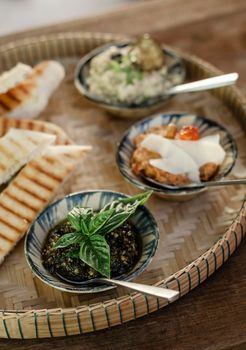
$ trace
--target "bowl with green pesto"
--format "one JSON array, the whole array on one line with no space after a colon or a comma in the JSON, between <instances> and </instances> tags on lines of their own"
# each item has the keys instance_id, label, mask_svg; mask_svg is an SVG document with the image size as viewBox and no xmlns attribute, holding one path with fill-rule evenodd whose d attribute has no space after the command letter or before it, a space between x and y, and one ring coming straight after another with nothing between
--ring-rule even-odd
<instances>
[{"instance_id":1,"label":"bowl with green pesto","mask_svg":"<svg viewBox=\"0 0 246 350\"><path fill-rule=\"evenodd\" d=\"M25 243L25 253L27 262L33 273L45 283L62 291L77 293L93 293L107 290L115 287L96 282L97 278L104 277L128 281L136 277L144 271L152 260L158 245L159 233L156 221L148 209L143 205L149 198L152 192L145 192L131 197L121 193L103 190L96 190L92 191L85 191L69 195L48 206L33 223L27 233Z\"/></svg>"}]
</instances>

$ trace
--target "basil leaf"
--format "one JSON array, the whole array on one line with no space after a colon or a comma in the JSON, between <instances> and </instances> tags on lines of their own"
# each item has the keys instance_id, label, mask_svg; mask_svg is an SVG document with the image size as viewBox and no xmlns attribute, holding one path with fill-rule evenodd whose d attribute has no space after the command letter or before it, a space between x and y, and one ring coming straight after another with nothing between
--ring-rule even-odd
<instances>
[{"instance_id":1,"label":"basil leaf","mask_svg":"<svg viewBox=\"0 0 246 350\"><path fill-rule=\"evenodd\" d=\"M79 231L80 229L80 223L79 216L77 212L78 208L74 208L73 210L69 212L67 218L69 222L76 231Z\"/></svg>"},{"instance_id":2,"label":"basil leaf","mask_svg":"<svg viewBox=\"0 0 246 350\"><path fill-rule=\"evenodd\" d=\"M54 249L60 248L64 248L72 244L74 244L78 243L81 239L82 236L81 235L79 232L74 232L72 233L68 233L61 236L57 241L54 246Z\"/></svg>"},{"instance_id":3,"label":"basil leaf","mask_svg":"<svg viewBox=\"0 0 246 350\"><path fill-rule=\"evenodd\" d=\"M98 234L88 236L84 236L80 244L80 249L79 256L81 260L100 273L104 276L110 278L110 249L104 237Z\"/></svg>"},{"instance_id":4,"label":"basil leaf","mask_svg":"<svg viewBox=\"0 0 246 350\"><path fill-rule=\"evenodd\" d=\"M104 226L100 229L99 234L104 235L112 231L124 223L135 211L139 205L141 205L146 202L152 193L153 192L149 191L132 197L120 199L109 204L109 206L114 208L115 210L115 214L111 216ZM107 204L103 209L103 211L107 208Z\"/></svg>"},{"instance_id":5,"label":"basil leaf","mask_svg":"<svg viewBox=\"0 0 246 350\"><path fill-rule=\"evenodd\" d=\"M134 196L125 198L122 198L117 201L120 203L125 203L123 204L133 203L137 200L141 203L138 205L143 205L149 198L153 192L154 191L145 191L147 192L140 193ZM113 201L112 204L114 203ZM115 202L117 202L116 200Z\"/></svg>"},{"instance_id":6,"label":"basil leaf","mask_svg":"<svg viewBox=\"0 0 246 350\"><path fill-rule=\"evenodd\" d=\"M146 192L137 194L137 195L131 197L121 198L114 201L105 205L101 211L101 212L112 208L116 208L120 203L126 204L130 203L131 204L135 202L135 201L139 201L141 203L138 205L143 205L149 198L153 192L154 191L148 191Z\"/></svg>"},{"instance_id":7,"label":"basil leaf","mask_svg":"<svg viewBox=\"0 0 246 350\"><path fill-rule=\"evenodd\" d=\"M72 258L79 258L79 254L80 250L79 249L75 249L77 250L70 251L66 253L66 256Z\"/></svg>"},{"instance_id":8,"label":"basil leaf","mask_svg":"<svg viewBox=\"0 0 246 350\"><path fill-rule=\"evenodd\" d=\"M115 229L120 226L126 221L135 210L133 210L133 212L129 213L122 212L118 213L111 218L102 228L99 232L102 235L104 235L111 232Z\"/></svg>"},{"instance_id":9,"label":"basil leaf","mask_svg":"<svg viewBox=\"0 0 246 350\"><path fill-rule=\"evenodd\" d=\"M80 208L80 223L81 231L86 234L89 234L89 225L90 221L93 216L93 209L91 208Z\"/></svg>"},{"instance_id":10,"label":"basil leaf","mask_svg":"<svg viewBox=\"0 0 246 350\"><path fill-rule=\"evenodd\" d=\"M81 231L86 234L90 233L89 232L89 227L88 229L89 223L93 215L93 209L91 208L83 208L75 207L69 212L67 218L69 222L77 232Z\"/></svg>"},{"instance_id":11,"label":"basil leaf","mask_svg":"<svg viewBox=\"0 0 246 350\"><path fill-rule=\"evenodd\" d=\"M113 231L115 229L121 225L134 213L136 209L139 205L139 201L137 201L133 204L127 204L127 206L116 207L116 213L110 218L109 219L105 225L100 229L99 233L102 235L106 234Z\"/></svg>"},{"instance_id":12,"label":"basil leaf","mask_svg":"<svg viewBox=\"0 0 246 350\"><path fill-rule=\"evenodd\" d=\"M115 209L113 208L108 210L107 210L99 213L95 215L94 216L90 222L89 227L89 229L90 235L94 234L104 225L105 225L108 220L113 214L115 211Z\"/></svg>"}]
</instances>

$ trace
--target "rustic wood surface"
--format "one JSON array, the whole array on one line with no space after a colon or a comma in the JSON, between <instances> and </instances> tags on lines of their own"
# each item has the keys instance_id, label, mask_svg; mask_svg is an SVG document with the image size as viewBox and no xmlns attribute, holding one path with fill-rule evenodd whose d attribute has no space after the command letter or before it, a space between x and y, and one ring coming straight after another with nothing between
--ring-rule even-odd
<instances>
[{"instance_id":1,"label":"rustic wood surface","mask_svg":"<svg viewBox=\"0 0 246 350\"><path fill-rule=\"evenodd\" d=\"M114 349L129 348L164 349L242 349L246 348L245 320L246 308L245 293L246 289L245 268L245 243L239 249L226 265L205 283L183 299L166 309L147 317L117 328L80 337L75 337L66 339L30 341L0 341L0 349L10 348L15 349L45 349L50 345L56 348L64 349L70 346L74 349ZM208 1L204 2L192 0L185 2L176 0L174 1L152 1L133 6L125 10L115 12L112 16L106 14L100 18L83 21L33 32L32 34L38 34L44 32L78 29L101 31L107 31L136 34L145 31L151 32L164 42L177 46L194 53L210 61L225 71L238 71L241 75L239 84L244 90L246 86L246 78L243 74L243 68L245 64L246 44L245 18L246 8L245 1ZM24 37L28 34L22 34L0 39L0 43L18 37Z\"/></svg>"}]
</instances>

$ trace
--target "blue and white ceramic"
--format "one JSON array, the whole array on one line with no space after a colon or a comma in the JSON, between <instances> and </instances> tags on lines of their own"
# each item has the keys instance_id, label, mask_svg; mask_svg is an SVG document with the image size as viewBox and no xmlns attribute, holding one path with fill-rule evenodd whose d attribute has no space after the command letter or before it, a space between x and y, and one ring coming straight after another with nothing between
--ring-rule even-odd
<instances>
[{"instance_id":1,"label":"blue and white ceramic","mask_svg":"<svg viewBox=\"0 0 246 350\"><path fill-rule=\"evenodd\" d=\"M25 241L25 254L28 264L35 275L48 285L63 291L77 293L92 293L99 292L111 289L116 287L105 285L99 285L95 286L92 284L85 285L73 284L66 282L50 274L44 267L42 263L41 251L49 231L60 222L66 218L68 212L75 206L88 207L92 207L95 211L99 210L107 204L118 198L126 197L128 196L121 193L102 190L97 190L93 191L85 191L69 195L49 206L43 211L33 223L27 233ZM130 222L134 225L142 240L142 251L140 259L132 270L127 274L118 277L118 279L127 281L134 278L144 271L151 261L157 249L159 237L159 233L156 221L152 215L146 207L140 206L130 218Z\"/></svg>"},{"instance_id":2,"label":"blue and white ceramic","mask_svg":"<svg viewBox=\"0 0 246 350\"><path fill-rule=\"evenodd\" d=\"M146 101L140 104L133 104L129 105L122 103L115 104L111 104L105 101L99 99L92 95L88 89L87 78L89 70L91 60L97 55L108 49L112 44L107 44L96 49L92 51L81 59L76 67L74 80L75 86L79 92L93 103L105 110L118 117L123 118L130 118L134 119L147 116L154 112L165 104L167 100L171 99L171 96L163 96L159 99ZM163 48L167 61L168 69L168 75L170 76L174 75L179 77L179 84L183 84L185 77L185 67L181 59L177 56L175 52L169 49ZM114 43L113 45L122 48L129 45L131 42L122 42L118 43Z\"/></svg>"},{"instance_id":3,"label":"blue and white ceramic","mask_svg":"<svg viewBox=\"0 0 246 350\"><path fill-rule=\"evenodd\" d=\"M135 136L146 131L150 128L156 126L165 125L171 123L176 124L178 128L187 125L193 125L198 127L202 137L214 134L220 134L220 143L226 152L226 156L224 161L220 168L218 173L213 180L219 180L229 174L235 163L237 156L237 147L235 141L230 133L223 126L212 120L202 117L185 113L170 113L168 114L159 114L152 116L134 124L124 135L118 146L116 158L119 169L122 175L135 186L144 190L152 190L163 199L177 201L189 200L200 193L206 191L205 187L197 189L165 189L152 183L147 182L142 178L134 174L131 169L130 162L132 154L135 148L133 141Z\"/></svg>"}]
</instances>

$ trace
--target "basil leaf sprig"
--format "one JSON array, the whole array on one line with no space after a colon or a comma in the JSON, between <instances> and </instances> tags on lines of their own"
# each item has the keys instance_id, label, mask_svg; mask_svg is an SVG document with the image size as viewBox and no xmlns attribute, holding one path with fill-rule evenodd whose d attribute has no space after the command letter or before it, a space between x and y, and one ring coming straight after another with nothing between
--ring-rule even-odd
<instances>
[{"instance_id":1,"label":"basil leaf sprig","mask_svg":"<svg viewBox=\"0 0 246 350\"><path fill-rule=\"evenodd\" d=\"M102 275L110 278L110 248L105 238L106 234L111 232L123 224L135 211L139 205L143 205L149 198L153 191L149 191L133 196L133 197L121 198L105 205L100 211L101 212L94 213L92 208L86 208L74 207L68 214L67 219L74 231L70 233L65 234L59 238L54 247L54 249L65 248L72 245L76 245L74 250L70 251L67 255L71 258L78 258L97 271Z\"/></svg>"},{"instance_id":2,"label":"basil leaf sprig","mask_svg":"<svg viewBox=\"0 0 246 350\"><path fill-rule=\"evenodd\" d=\"M112 209L114 209L114 215L111 216L101 229L100 232L101 235L104 235L112 231L123 224L135 211L139 205L143 205L149 198L152 193L152 191L148 191L148 192L141 193L132 197L123 198L112 202L107 204L101 211L102 212Z\"/></svg>"}]
</instances>

